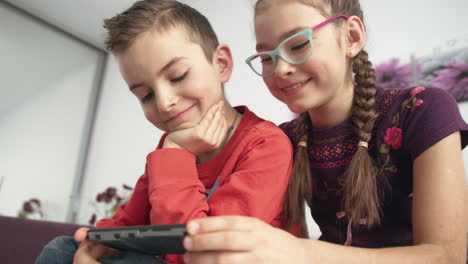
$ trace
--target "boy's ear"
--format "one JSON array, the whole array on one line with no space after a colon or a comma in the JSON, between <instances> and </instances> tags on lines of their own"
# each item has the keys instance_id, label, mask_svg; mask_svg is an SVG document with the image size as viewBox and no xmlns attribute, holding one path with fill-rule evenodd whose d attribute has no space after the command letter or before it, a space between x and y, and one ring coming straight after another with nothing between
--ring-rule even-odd
<instances>
[{"instance_id":1,"label":"boy's ear","mask_svg":"<svg viewBox=\"0 0 468 264\"><path fill-rule=\"evenodd\" d=\"M217 70L220 77L222 83L226 83L230 78L233 68L233 61L231 53L231 51L228 45L224 44L219 44L213 54L213 62Z\"/></svg>"},{"instance_id":2,"label":"boy's ear","mask_svg":"<svg viewBox=\"0 0 468 264\"><path fill-rule=\"evenodd\" d=\"M347 56L351 58L357 55L363 48L366 41L366 32L362 20L356 16L352 16L347 19L347 24L346 47L346 52Z\"/></svg>"}]
</instances>

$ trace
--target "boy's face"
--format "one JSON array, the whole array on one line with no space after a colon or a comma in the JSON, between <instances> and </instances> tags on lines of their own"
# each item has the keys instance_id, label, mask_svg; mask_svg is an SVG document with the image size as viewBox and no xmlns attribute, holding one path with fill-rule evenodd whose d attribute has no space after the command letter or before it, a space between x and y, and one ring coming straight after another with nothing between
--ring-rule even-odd
<instances>
[{"instance_id":1,"label":"boy's face","mask_svg":"<svg viewBox=\"0 0 468 264\"><path fill-rule=\"evenodd\" d=\"M152 30L140 34L131 46L125 51L116 55L122 75L129 86L131 91L139 100L147 120L160 129L167 132L171 132L195 126L212 106L224 98L221 84L227 81L218 64L208 61L199 45L189 40L185 30L179 27L175 27L164 31ZM213 56L213 61L216 61L217 51Z\"/></svg>"}]
</instances>

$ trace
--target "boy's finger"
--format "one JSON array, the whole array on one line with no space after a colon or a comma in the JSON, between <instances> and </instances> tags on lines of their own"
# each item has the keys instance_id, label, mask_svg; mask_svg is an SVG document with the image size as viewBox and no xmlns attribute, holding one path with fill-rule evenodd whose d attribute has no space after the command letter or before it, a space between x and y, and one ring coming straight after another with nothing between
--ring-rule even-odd
<instances>
[{"instance_id":1,"label":"boy's finger","mask_svg":"<svg viewBox=\"0 0 468 264\"><path fill-rule=\"evenodd\" d=\"M212 119L207 125L204 135L208 138L215 138L216 132L217 129L222 119L222 111L217 111Z\"/></svg>"},{"instance_id":2,"label":"boy's finger","mask_svg":"<svg viewBox=\"0 0 468 264\"><path fill-rule=\"evenodd\" d=\"M208 111L202 118L197 125L197 126L203 134L205 134L210 125L218 110L218 104L216 104L212 106Z\"/></svg>"},{"instance_id":3,"label":"boy's finger","mask_svg":"<svg viewBox=\"0 0 468 264\"><path fill-rule=\"evenodd\" d=\"M217 139L217 146L221 146L223 143L227 138L228 134L228 129L226 126L226 120L224 116L224 114L220 119L216 127L216 129L214 133L214 138Z\"/></svg>"},{"instance_id":4,"label":"boy's finger","mask_svg":"<svg viewBox=\"0 0 468 264\"><path fill-rule=\"evenodd\" d=\"M78 242L82 242L82 241L86 240L87 232L90 229L86 227L82 227L75 231L74 235L74 239Z\"/></svg>"},{"instance_id":5,"label":"boy's finger","mask_svg":"<svg viewBox=\"0 0 468 264\"><path fill-rule=\"evenodd\" d=\"M87 241L88 252L89 254L92 258L97 260L103 258L107 258L113 255L114 253L107 247L103 245L98 243L92 242Z\"/></svg>"}]
</instances>

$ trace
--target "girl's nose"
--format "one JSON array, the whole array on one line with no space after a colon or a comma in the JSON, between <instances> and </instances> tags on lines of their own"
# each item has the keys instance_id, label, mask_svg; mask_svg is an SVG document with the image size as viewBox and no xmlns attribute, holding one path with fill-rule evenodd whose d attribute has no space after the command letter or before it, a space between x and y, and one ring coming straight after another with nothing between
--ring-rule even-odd
<instances>
[{"instance_id":1,"label":"girl's nose","mask_svg":"<svg viewBox=\"0 0 468 264\"><path fill-rule=\"evenodd\" d=\"M281 58L278 56L277 58L275 72L275 76L281 77L290 75L295 72L295 65L293 65L285 61Z\"/></svg>"}]
</instances>

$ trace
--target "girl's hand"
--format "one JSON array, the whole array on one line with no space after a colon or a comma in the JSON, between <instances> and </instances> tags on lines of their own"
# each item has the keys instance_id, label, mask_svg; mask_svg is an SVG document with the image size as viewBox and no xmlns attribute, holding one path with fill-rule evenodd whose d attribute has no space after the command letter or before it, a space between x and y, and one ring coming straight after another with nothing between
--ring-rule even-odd
<instances>
[{"instance_id":1,"label":"girl's hand","mask_svg":"<svg viewBox=\"0 0 468 264\"><path fill-rule=\"evenodd\" d=\"M220 216L197 219L188 223L187 229L190 236L185 237L184 242L184 247L188 250L184 257L186 263L201 263L205 264L218 263L306 263L306 250L301 239L297 238L283 230L274 228L258 219L254 218L239 216Z\"/></svg>"},{"instance_id":2,"label":"girl's hand","mask_svg":"<svg viewBox=\"0 0 468 264\"><path fill-rule=\"evenodd\" d=\"M199 123L195 126L191 128L176 131L169 134L164 141L163 148L177 148L184 149L191 152L195 155L199 155L205 153L215 150L220 147L224 140L226 135L227 127L225 117L224 118L223 101L211 107Z\"/></svg>"},{"instance_id":3,"label":"girl's hand","mask_svg":"<svg viewBox=\"0 0 468 264\"><path fill-rule=\"evenodd\" d=\"M117 251L102 245L98 243L86 240L87 230L88 232L89 228L83 227L77 230L74 235L75 240L84 244L84 246L80 246L76 253L74 257L74 264L90 264L101 263L97 260L108 258L117 253Z\"/></svg>"}]
</instances>

